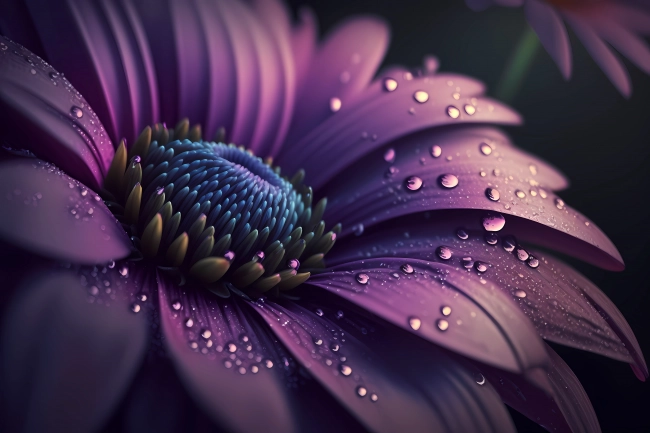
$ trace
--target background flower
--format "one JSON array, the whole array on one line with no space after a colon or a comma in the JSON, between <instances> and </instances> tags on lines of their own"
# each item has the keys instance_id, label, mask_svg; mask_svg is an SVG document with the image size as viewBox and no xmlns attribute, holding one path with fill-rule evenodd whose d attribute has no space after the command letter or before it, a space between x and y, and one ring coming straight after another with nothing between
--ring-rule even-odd
<instances>
[{"instance_id":1,"label":"background flower","mask_svg":"<svg viewBox=\"0 0 650 433\"><path fill-rule=\"evenodd\" d=\"M537 34L541 42L557 64L564 77L568 79L571 75L572 65L571 47L568 34L563 21L569 25L603 71L624 96L629 97L632 89L629 76L621 60L612 50L610 46L628 59L647 74L650 73L650 49L642 37L650 35L650 8L647 3L621 0L465 0L469 7L478 11L483 10L492 5L507 6L523 6L527 21Z\"/></svg>"}]
</instances>

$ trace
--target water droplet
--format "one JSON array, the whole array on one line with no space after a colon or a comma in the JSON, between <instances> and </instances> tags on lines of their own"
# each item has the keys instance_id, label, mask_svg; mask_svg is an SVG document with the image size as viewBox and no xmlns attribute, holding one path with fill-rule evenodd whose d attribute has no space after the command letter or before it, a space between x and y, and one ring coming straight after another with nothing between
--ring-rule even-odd
<instances>
[{"instance_id":1,"label":"water droplet","mask_svg":"<svg viewBox=\"0 0 650 433\"><path fill-rule=\"evenodd\" d=\"M457 237L460 239L464 240L468 239L469 235L467 233L464 229L458 229L456 233Z\"/></svg>"},{"instance_id":2,"label":"water droplet","mask_svg":"<svg viewBox=\"0 0 650 433\"><path fill-rule=\"evenodd\" d=\"M318 308L319 309L315 309L317 310L315 311L318 316L321 317L325 314L324 313L322 309Z\"/></svg>"},{"instance_id":3,"label":"water droplet","mask_svg":"<svg viewBox=\"0 0 650 433\"><path fill-rule=\"evenodd\" d=\"M419 330L421 326L421 319L417 318L419 317L411 316L408 320L410 327L414 330Z\"/></svg>"},{"instance_id":4,"label":"water droplet","mask_svg":"<svg viewBox=\"0 0 650 433\"><path fill-rule=\"evenodd\" d=\"M473 261L471 257L467 256L461 259L461 263L464 268L467 269L471 269L473 266Z\"/></svg>"},{"instance_id":5,"label":"water droplet","mask_svg":"<svg viewBox=\"0 0 650 433\"><path fill-rule=\"evenodd\" d=\"M190 328L191 327L192 327L194 323L192 319L191 318L187 318L184 323L186 327Z\"/></svg>"},{"instance_id":6,"label":"water droplet","mask_svg":"<svg viewBox=\"0 0 650 433\"><path fill-rule=\"evenodd\" d=\"M263 261L265 257L265 253L262 251L258 251L253 255L252 260L252 261L256 262L260 262Z\"/></svg>"},{"instance_id":7,"label":"water droplet","mask_svg":"<svg viewBox=\"0 0 650 433\"><path fill-rule=\"evenodd\" d=\"M358 386L356 389L356 392L359 397L365 397L367 394L367 390L366 388L362 386Z\"/></svg>"},{"instance_id":8,"label":"water droplet","mask_svg":"<svg viewBox=\"0 0 650 433\"><path fill-rule=\"evenodd\" d=\"M540 263L538 259L531 255L527 261L528 266L534 269L539 267Z\"/></svg>"},{"instance_id":9,"label":"water droplet","mask_svg":"<svg viewBox=\"0 0 650 433\"><path fill-rule=\"evenodd\" d=\"M452 312L451 307L447 306L442 306L441 308L441 312L443 315L444 316L449 316L451 313Z\"/></svg>"},{"instance_id":10,"label":"water droplet","mask_svg":"<svg viewBox=\"0 0 650 433\"><path fill-rule=\"evenodd\" d=\"M384 159L385 161L390 163L394 162L396 154L395 155L395 151L393 148L389 148L384 154Z\"/></svg>"},{"instance_id":11,"label":"water droplet","mask_svg":"<svg viewBox=\"0 0 650 433\"><path fill-rule=\"evenodd\" d=\"M339 371L345 376L350 376L352 372L352 368L350 366L343 364L342 363L339 367Z\"/></svg>"},{"instance_id":12,"label":"water droplet","mask_svg":"<svg viewBox=\"0 0 650 433\"><path fill-rule=\"evenodd\" d=\"M454 119L458 118L460 115L460 110L454 106L448 106L446 110L448 116Z\"/></svg>"},{"instance_id":13,"label":"water droplet","mask_svg":"<svg viewBox=\"0 0 650 433\"><path fill-rule=\"evenodd\" d=\"M529 169L532 175L537 175L537 169L536 165L531 163L529 166Z\"/></svg>"},{"instance_id":14,"label":"water droplet","mask_svg":"<svg viewBox=\"0 0 650 433\"><path fill-rule=\"evenodd\" d=\"M240 366L238 370L239 373L243 375L247 372L246 371L245 367L241 366Z\"/></svg>"},{"instance_id":15,"label":"water droplet","mask_svg":"<svg viewBox=\"0 0 650 433\"><path fill-rule=\"evenodd\" d=\"M436 158L440 157L442 153L442 149L440 146L436 145L433 145L430 152L432 156L432 157Z\"/></svg>"},{"instance_id":16,"label":"water droplet","mask_svg":"<svg viewBox=\"0 0 650 433\"><path fill-rule=\"evenodd\" d=\"M265 367L269 369L273 367L274 364L273 363L270 359L265 359L264 362Z\"/></svg>"},{"instance_id":17,"label":"water droplet","mask_svg":"<svg viewBox=\"0 0 650 433\"><path fill-rule=\"evenodd\" d=\"M373 392L370 396L370 400L373 402L376 402L378 399L378 395L374 393Z\"/></svg>"},{"instance_id":18,"label":"water droplet","mask_svg":"<svg viewBox=\"0 0 650 433\"><path fill-rule=\"evenodd\" d=\"M482 223L485 230L492 232L496 232L502 230L505 225L505 217L499 213L487 213L482 219Z\"/></svg>"},{"instance_id":19,"label":"water droplet","mask_svg":"<svg viewBox=\"0 0 650 433\"><path fill-rule=\"evenodd\" d=\"M237 346L233 343L231 342L226 345L227 350L231 353L233 353L237 351Z\"/></svg>"},{"instance_id":20,"label":"water droplet","mask_svg":"<svg viewBox=\"0 0 650 433\"><path fill-rule=\"evenodd\" d=\"M363 234L364 230L364 224L360 223L353 226L352 225L352 230L355 235L356 236L360 236Z\"/></svg>"},{"instance_id":21,"label":"water droplet","mask_svg":"<svg viewBox=\"0 0 650 433\"><path fill-rule=\"evenodd\" d=\"M485 241L490 245L496 245L498 242L498 236L494 233L486 233L484 237Z\"/></svg>"},{"instance_id":22,"label":"water droplet","mask_svg":"<svg viewBox=\"0 0 650 433\"><path fill-rule=\"evenodd\" d=\"M520 289L516 289L514 293L515 296L519 298L525 298L527 295L525 291Z\"/></svg>"},{"instance_id":23,"label":"water droplet","mask_svg":"<svg viewBox=\"0 0 650 433\"><path fill-rule=\"evenodd\" d=\"M517 247L515 252L517 257L520 261L526 261L529 257L529 255L527 251L521 247Z\"/></svg>"},{"instance_id":24,"label":"water droplet","mask_svg":"<svg viewBox=\"0 0 650 433\"><path fill-rule=\"evenodd\" d=\"M330 350L334 352L338 352L340 350L340 346L338 344L334 343L333 342L330 346Z\"/></svg>"},{"instance_id":25,"label":"water droplet","mask_svg":"<svg viewBox=\"0 0 650 433\"><path fill-rule=\"evenodd\" d=\"M503 238L503 242L502 245L505 251L509 252L513 252L515 248L517 243L515 238L512 236L507 236Z\"/></svg>"},{"instance_id":26,"label":"water droplet","mask_svg":"<svg viewBox=\"0 0 650 433\"><path fill-rule=\"evenodd\" d=\"M482 154L486 156L490 155L491 154L493 150L491 146L488 144L484 142L483 142L479 145L479 149Z\"/></svg>"},{"instance_id":27,"label":"water droplet","mask_svg":"<svg viewBox=\"0 0 650 433\"><path fill-rule=\"evenodd\" d=\"M211 337L212 333L210 330L206 329L201 332L201 336L205 339L207 339Z\"/></svg>"},{"instance_id":28,"label":"water droplet","mask_svg":"<svg viewBox=\"0 0 650 433\"><path fill-rule=\"evenodd\" d=\"M232 251L227 251L223 256L224 258L230 262L232 262L235 258L235 253Z\"/></svg>"},{"instance_id":29,"label":"water droplet","mask_svg":"<svg viewBox=\"0 0 650 433\"><path fill-rule=\"evenodd\" d=\"M423 182L421 178L416 176L412 176L406 179L406 188L411 191L418 191L422 186Z\"/></svg>"},{"instance_id":30,"label":"water droplet","mask_svg":"<svg viewBox=\"0 0 650 433\"><path fill-rule=\"evenodd\" d=\"M343 311L339 310L338 310L336 314L336 318L338 319L342 319L344 316L344 315Z\"/></svg>"},{"instance_id":31,"label":"water droplet","mask_svg":"<svg viewBox=\"0 0 650 433\"><path fill-rule=\"evenodd\" d=\"M485 377L480 373L476 373L474 376L474 379L478 385L484 385L486 381Z\"/></svg>"},{"instance_id":32,"label":"water droplet","mask_svg":"<svg viewBox=\"0 0 650 433\"><path fill-rule=\"evenodd\" d=\"M298 259L290 259L287 263L288 268L296 270L298 270L300 266L300 263Z\"/></svg>"},{"instance_id":33,"label":"water droplet","mask_svg":"<svg viewBox=\"0 0 650 433\"><path fill-rule=\"evenodd\" d=\"M225 368L231 368L233 364L232 363L230 360L227 359L223 361Z\"/></svg>"},{"instance_id":34,"label":"water droplet","mask_svg":"<svg viewBox=\"0 0 650 433\"><path fill-rule=\"evenodd\" d=\"M475 268L477 272L482 273L486 272L488 269L488 268L487 264L479 261L475 262Z\"/></svg>"},{"instance_id":35,"label":"water droplet","mask_svg":"<svg viewBox=\"0 0 650 433\"><path fill-rule=\"evenodd\" d=\"M492 172L492 174L496 177L500 176L501 171L498 169L494 169Z\"/></svg>"},{"instance_id":36,"label":"water droplet","mask_svg":"<svg viewBox=\"0 0 650 433\"><path fill-rule=\"evenodd\" d=\"M408 81L412 80L413 78L413 76L411 72L406 72L403 74L403 78Z\"/></svg>"},{"instance_id":37,"label":"water droplet","mask_svg":"<svg viewBox=\"0 0 650 433\"><path fill-rule=\"evenodd\" d=\"M369 284L368 283L370 278L367 274L363 273L359 273L356 277L357 282L363 285Z\"/></svg>"},{"instance_id":38,"label":"water droplet","mask_svg":"<svg viewBox=\"0 0 650 433\"><path fill-rule=\"evenodd\" d=\"M558 209L563 210L565 206L565 202L561 199L556 197L554 200L555 205L557 208Z\"/></svg>"},{"instance_id":39,"label":"water droplet","mask_svg":"<svg viewBox=\"0 0 650 433\"><path fill-rule=\"evenodd\" d=\"M439 330L444 331L446 331L449 327L449 323L447 320L443 319L438 319L436 322L436 324Z\"/></svg>"},{"instance_id":40,"label":"water droplet","mask_svg":"<svg viewBox=\"0 0 650 433\"><path fill-rule=\"evenodd\" d=\"M547 193L543 188L539 188L539 193L540 197L544 199L547 198L548 194Z\"/></svg>"},{"instance_id":41,"label":"water droplet","mask_svg":"<svg viewBox=\"0 0 650 433\"><path fill-rule=\"evenodd\" d=\"M413 95L414 100L418 102L419 103L423 103L427 102L429 98L429 94L428 93L424 91L418 90Z\"/></svg>"},{"instance_id":42,"label":"water droplet","mask_svg":"<svg viewBox=\"0 0 650 433\"><path fill-rule=\"evenodd\" d=\"M71 110L70 111L71 115L75 118L81 118L83 117L83 113L82 109L76 106L72 106Z\"/></svg>"},{"instance_id":43,"label":"water droplet","mask_svg":"<svg viewBox=\"0 0 650 433\"><path fill-rule=\"evenodd\" d=\"M520 190L516 190L515 193L515 194L518 198L522 199L526 197L526 193L524 191Z\"/></svg>"},{"instance_id":44,"label":"water droplet","mask_svg":"<svg viewBox=\"0 0 650 433\"><path fill-rule=\"evenodd\" d=\"M401 266L401 270L406 274L411 274L414 272L414 268L409 264L404 264Z\"/></svg>"},{"instance_id":45,"label":"water droplet","mask_svg":"<svg viewBox=\"0 0 650 433\"><path fill-rule=\"evenodd\" d=\"M452 252L450 248L446 246L441 246L436 249L436 253L440 259L445 260L450 260L452 256Z\"/></svg>"},{"instance_id":46,"label":"water droplet","mask_svg":"<svg viewBox=\"0 0 650 433\"><path fill-rule=\"evenodd\" d=\"M335 97L334 97L332 98L331 98L329 103L330 109L333 112L337 112L341 109L342 103L342 102L339 98Z\"/></svg>"},{"instance_id":47,"label":"water droplet","mask_svg":"<svg viewBox=\"0 0 650 433\"><path fill-rule=\"evenodd\" d=\"M500 195L499 191L494 188L492 188L488 187L487 189L486 187L485 193L486 197L492 201L497 201L500 199Z\"/></svg>"},{"instance_id":48,"label":"water droplet","mask_svg":"<svg viewBox=\"0 0 650 433\"><path fill-rule=\"evenodd\" d=\"M458 177L452 174L444 174L440 176L439 175L438 180L439 184L443 187L449 189L455 188L459 184L459 180Z\"/></svg>"},{"instance_id":49,"label":"water droplet","mask_svg":"<svg viewBox=\"0 0 650 433\"><path fill-rule=\"evenodd\" d=\"M319 345L317 346L321 346L323 342L323 340L319 338L314 337L313 340L314 344Z\"/></svg>"},{"instance_id":50,"label":"water droplet","mask_svg":"<svg viewBox=\"0 0 650 433\"><path fill-rule=\"evenodd\" d=\"M182 306L180 302L181 301L174 301L172 304L172 308L177 311L179 311L180 310Z\"/></svg>"},{"instance_id":51,"label":"water droplet","mask_svg":"<svg viewBox=\"0 0 650 433\"><path fill-rule=\"evenodd\" d=\"M467 104L465 106L464 104L464 109L467 114L471 116L472 115L476 112L476 108L473 105Z\"/></svg>"},{"instance_id":52,"label":"water droplet","mask_svg":"<svg viewBox=\"0 0 650 433\"><path fill-rule=\"evenodd\" d=\"M389 92L392 92L396 90L398 86L398 82L394 79L389 77L390 78L385 78L383 82L384 89Z\"/></svg>"},{"instance_id":53,"label":"water droplet","mask_svg":"<svg viewBox=\"0 0 650 433\"><path fill-rule=\"evenodd\" d=\"M135 313L136 313L140 312L141 308L141 306L137 303L133 303L131 306L131 311Z\"/></svg>"},{"instance_id":54,"label":"water droplet","mask_svg":"<svg viewBox=\"0 0 650 433\"><path fill-rule=\"evenodd\" d=\"M259 371L259 367L257 365L253 365L250 367L250 371L254 374L258 373Z\"/></svg>"}]
</instances>

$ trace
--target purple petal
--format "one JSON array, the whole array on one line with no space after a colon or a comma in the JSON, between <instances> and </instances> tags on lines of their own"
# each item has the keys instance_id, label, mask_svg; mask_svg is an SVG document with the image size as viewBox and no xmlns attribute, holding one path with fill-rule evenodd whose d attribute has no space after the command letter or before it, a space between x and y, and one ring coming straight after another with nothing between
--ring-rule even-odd
<instances>
[{"instance_id":1,"label":"purple petal","mask_svg":"<svg viewBox=\"0 0 650 433\"><path fill-rule=\"evenodd\" d=\"M595 15L591 20L597 33L606 41L646 73L650 73L650 50L646 42L629 30L624 23L616 23L608 16Z\"/></svg>"},{"instance_id":2,"label":"purple petal","mask_svg":"<svg viewBox=\"0 0 650 433\"><path fill-rule=\"evenodd\" d=\"M331 31L316 53L310 64L305 80L298 90L294 117L292 121L292 127L288 137L288 142L294 142L302 138L315 127L331 116L330 102L332 98L337 98L344 106L356 98L369 84L385 54L389 41L389 32L387 24L379 19L368 17L361 17L347 20Z\"/></svg>"},{"instance_id":3,"label":"purple petal","mask_svg":"<svg viewBox=\"0 0 650 433\"><path fill-rule=\"evenodd\" d=\"M293 30L291 38L291 43L295 65L296 82L298 88L302 88L308 77L309 68L317 48L318 27L315 15L311 9L307 8L302 8L299 12L299 23Z\"/></svg>"},{"instance_id":4,"label":"purple petal","mask_svg":"<svg viewBox=\"0 0 650 433\"><path fill-rule=\"evenodd\" d=\"M104 2L100 5L82 0L71 0L62 5L42 0L29 0L27 4L50 62L57 66L86 96L106 126L109 135L114 142L125 136L129 141L134 140L142 128L156 119L158 107L151 56L142 30L142 26L131 2Z\"/></svg>"},{"instance_id":5,"label":"purple petal","mask_svg":"<svg viewBox=\"0 0 650 433\"><path fill-rule=\"evenodd\" d=\"M526 0L524 9L528 23L535 31L544 47L554 60L558 66L565 79L569 78L571 74L571 50L567 31L564 24L554 8L544 2L536 0Z\"/></svg>"},{"instance_id":6,"label":"purple petal","mask_svg":"<svg viewBox=\"0 0 650 433\"><path fill-rule=\"evenodd\" d=\"M131 242L120 225L98 196L83 184L69 177L53 165L33 158L13 158L0 163L0 199L3 203L0 207L0 237L9 242L33 252L60 260L83 264L104 263L128 256L132 250Z\"/></svg>"},{"instance_id":7,"label":"purple petal","mask_svg":"<svg viewBox=\"0 0 650 433\"><path fill-rule=\"evenodd\" d=\"M579 381L570 369L564 362L548 345L547 350L552 363L549 369L547 378L552 388L551 393L545 392L520 376L498 370L485 366L478 367L486 382L492 384L501 396L504 402L536 423L541 425L550 431L561 433L597 433L601 431L596 415L587 395Z\"/></svg>"},{"instance_id":8,"label":"purple petal","mask_svg":"<svg viewBox=\"0 0 650 433\"><path fill-rule=\"evenodd\" d=\"M509 371L526 372L545 366L546 356L542 341L536 330L519 309L497 286L485 280L466 275L465 270L447 263L431 263L420 260L405 258L378 258L344 264L312 277L309 283L342 297L357 305L402 328L450 350Z\"/></svg>"},{"instance_id":9,"label":"purple petal","mask_svg":"<svg viewBox=\"0 0 650 433\"><path fill-rule=\"evenodd\" d=\"M214 421L226 427L228 431L258 431L262 430L290 432L297 429L289 406L278 359L275 355L273 342L266 340L260 325L234 301L217 298L205 290L194 288L182 290L159 273L158 277L159 289L160 320L170 355L183 382L198 405L206 411ZM251 407L255 409L255 416L250 416Z\"/></svg>"},{"instance_id":10,"label":"purple petal","mask_svg":"<svg viewBox=\"0 0 650 433\"><path fill-rule=\"evenodd\" d=\"M0 56L0 104L3 114L0 123L3 141L10 147L18 149L28 149L40 157L54 163L95 189L99 188L114 154L112 143L104 135L103 126L86 101L71 85L68 81L43 60L8 39L4 39L3 44L6 48Z\"/></svg>"},{"instance_id":11,"label":"purple petal","mask_svg":"<svg viewBox=\"0 0 650 433\"><path fill-rule=\"evenodd\" d=\"M593 223L566 205L549 190L566 186L564 178L547 164L511 146L502 134L490 128L462 128L443 131L427 131L393 143L394 162L386 162L386 156L391 148L386 146L365 157L362 164L354 166L340 174L327 189L330 202L325 216L328 221L342 222L345 236L361 224L366 228L395 217L425 211L449 209L478 209L516 216L506 218L506 225L523 224L534 227L530 235L539 238L530 240L555 248L566 243L562 249L588 261L610 269L622 269L622 260L614 245ZM488 188L498 191L500 197L487 198L486 193ZM444 175L457 182L455 187L446 180L447 188L441 183ZM417 185L408 186L409 178L418 180Z\"/></svg>"},{"instance_id":12,"label":"purple petal","mask_svg":"<svg viewBox=\"0 0 650 433\"><path fill-rule=\"evenodd\" d=\"M89 275L80 276L68 271L49 272L39 275L23 285L4 319L1 341L3 355L0 373L5 400L2 406L5 411L4 422L9 422L8 431L98 431L113 411L128 388L145 353L148 324L144 316L132 314L123 295L133 289L132 280L123 278L116 270L110 270L100 278L110 283L113 290L114 300L109 298L111 305L99 305L89 293L90 284L96 284ZM115 295L119 283L122 290Z\"/></svg>"},{"instance_id":13,"label":"purple petal","mask_svg":"<svg viewBox=\"0 0 650 433\"><path fill-rule=\"evenodd\" d=\"M607 2L600 5L601 8L606 9L605 15L613 18L621 24L631 31L644 35L650 34L650 10L645 0L638 0L634 6L630 4L624 4L611 2Z\"/></svg>"},{"instance_id":14,"label":"purple petal","mask_svg":"<svg viewBox=\"0 0 650 433\"><path fill-rule=\"evenodd\" d=\"M525 262L518 258L517 249L510 252L504 250L515 240L504 235L518 234L505 228L502 236L495 238L497 244L493 247L486 242L485 233L473 217L459 213L453 215L439 214L437 218L409 218L407 231L399 224L373 231L338 247L328 255L328 263L336 264L374 257L406 257L449 264L467 270L467 278L479 278L495 285L525 313L541 337L554 342L593 352L633 364L643 375L647 375L647 368L638 344L631 329L619 311L596 286L570 267L545 253L538 253L523 247L525 255L534 257ZM445 259L440 257L438 248L445 246L452 257ZM460 238L457 230L463 231Z\"/></svg>"},{"instance_id":15,"label":"purple petal","mask_svg":"<svg viewBox=\"0 0 650 433\"><path fill-rule=\"evenodd\" d=\"M580 15L572 11L564 10L563 13L565 19L593 58L610 80L624 97L629 98L631 94L631 87L629 75L620 60L603 41L598 35Z\"/></svg>"},{"instance_id":16,"label":"purple petal","mask_svg":"<svg viewBox=\"0 0 650 433\"><path fill-rule=\"evenodd\" d=\"M352 102L342 105L340 109L299 141L287 145L278 159L283 169L290 173L302 167L307 173L307 183L316 189L332 178L344 168L358 162L362 156L385 144L414 132L439 126L458 125L468 123L495 123L516 124L521 120L516 113L496 102L479 96L483 90L482 84L464 77L450 74L437 74L433 76L414 77L410 74L400 77L383 77L373 83ZM385 90L384 78L390 78L398 84L394 91Z\"/></svg>"},{"instance_id":17,"label":"purple petal","mask_svg":"<svg viewBox=\"0 0 650 433\"><path fill-rule=\"evenodd\" d=\"M431 408L421 391L397 371L388 370L380 355L373 353L359 340L345 331L336 323L324 317L319 317L314 313L294 303L280 305L269 302L260 302L253 305L279 338L310 373L370 430L377 432L412 431L450 431L445 422L446 415L453 418L450 413L441 415ZM449 383L439 383L441 390L439 398L447 391L451 394Z\"/></svg>"}]
</instances>

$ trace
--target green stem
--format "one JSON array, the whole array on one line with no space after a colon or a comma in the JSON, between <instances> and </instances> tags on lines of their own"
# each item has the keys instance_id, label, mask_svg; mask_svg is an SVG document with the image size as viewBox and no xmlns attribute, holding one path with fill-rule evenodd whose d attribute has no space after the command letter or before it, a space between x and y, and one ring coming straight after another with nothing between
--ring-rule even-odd
<instances>
[{"instance_id":1,"label":"green stem","mask_svg":"<svg viewBox=\"0 0 650 433\"><path fill-rule=\"evenodd\" d=\"M512 54L498 84L496 92L497 98L505 102L509 103L513 101L531 67L536 54L540 46L539 38L529 26L524 33Z\"/></svg>"}]
</instances>

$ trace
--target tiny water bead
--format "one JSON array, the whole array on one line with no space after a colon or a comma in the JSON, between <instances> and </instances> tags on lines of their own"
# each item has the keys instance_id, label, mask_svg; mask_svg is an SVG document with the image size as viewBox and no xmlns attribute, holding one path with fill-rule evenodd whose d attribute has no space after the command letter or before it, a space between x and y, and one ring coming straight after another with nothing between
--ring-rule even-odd
<instances>
[{"instance_id":1,"label":"tiny water bead","mask_svg":"<svg viewBox=\"0 0 650 433\"><path fill-rule=\"evenodd\" d=\"M457 187L459 183L459 180L457 176L453 174L444 174L440 176L439 175L438 181L441 186L445 188L450 189Z\"/></svg>"},{"instance_id":2,"label":"tiny water bead","mask_svg":"<svg viewBox=\"0 0 650 433\"><path fill-rule=\"evenodd\" d=\"M533 256L529 256L528 260L527 261L528 266L534 269L539 267L540 263L538 259Z\"/></svg>"},{"instance_id":3,"label":"tiny water bead","mask_svg":"<svg viewBox=\"0 0 650 433\"><path fill-rule=\"evenodd\" d=\"M482 154L486 156L487 156L491 154L493 150L491 146L488 144L484 142L479 145L479 149Z\"/></svg>"},{"instance_id":4,"label":"tiny water bead","mask_svg":"<svg viewBox=\"0 0 650 433\"><path fill-rule=\"evenodd\" d=\"M450 315L452 311L451 307L447 306L442 306L441 309L441 314L444 316L448 316Z\"/></svg>"},{"instance_id":5,"label":"tiny water bead","mask_svg":"<svg viewBox=\"0 0 650 433\"><path fill-rule=\"evenodd\" d=\"M412 176L408 178L407 178L405 182L406 186L407 189L411 191L417 191L422 188L423 183L422 179L420 177L416 176Z\"/></svg>"},{"instance_id":6,"label":"tiny water bead","mask_svg":"<svg viewBox=\"0 0 650 433\"><path fill-rule=\"evenodd\" d=\"M422 323L420 318L413 316L412 316L408 319L409 325L412 329L417 331L418 330L420 329Z\"/></svg>"},{"instance_id":7,"label":"tiny water bead","mask_svg":"<svg viewBox=\"0 0 650 433\"><path fill-rule=\"evenodd\" d=\"M565 206L565 202L561 199L559 198L555 198L554 201L556 208L560 210L563 210Z\"/></svg>"},{"instance_id":8,"label":"tiny water bead","mask_svg":"<svg viewBox=\"0 0 650 433\"><path fill-rule=\"evenodd\" d=\"M356 392L359 397L364 397L366 396L368 391L367 390L366 388L362 386L358 386L356 389Z\"/></svg>"},{"instance_id":9,"label":"tiny water bead","mask_svg":"<svg viewBox=\"0 0 650 433\"><path fill-rule=\"evenodd\" d=\"M322 219L327 203L325 197L314 204L312 189L303 183L305 173L301 170L290 178L280 176L280 167L274 167L271 160L264 161L243 147L202 140L199 125L190 128L188 120L183 120L173 129L160 124L145 129L128 151L124 141L120 143L105 179L102 199L127 231L138 251L138 255L171 275L179 275L218 296L227 297L234 294L256 298L263 294L277 296L282 292L296 288L308 279L312 270L324 267L324 255L332 248L341 229L339 224L328 232Z\"/></svg>"},{"instance_id":10,"label":"tiny water bead","mask_svg":"<svg viewBox=\"0 0 650 433\"><path fill-rule=\"evenodd\" d=\"M370 279L370 278L367 274L363 273L359 273L361 274L357 274L356 279L358 283L363 285L367 285Z\"/></svg>"},{"instance_id":11,"label":"tiny water bead","mask_svg":"<svg viewBox=\"0 0 650 433\"><path fill-rule=\"evenodd\" d=\"M520 190L516 190L515 193L515 194L518 198L522 199L526 197L526 193L524 191Z\"/></svg>"},{"instance_id":12,"label":"tiny water bead","mask_svg":"<svg viewBox=\"0 0 650 433\"><path fill-rule=\"evenodd\" d=\"M443 319L438 319L436 322L436 324L437 328L441 331L446 331L449 327L449 323L447 320Z\"/></svg>"},{"instance_id":13,"label":"tiny water bead","mask_svg":"<svg viewBox=\"0 0 650 433\"><path fill-rule=\"evenodd\" d=\"M430 152L432 157L437 158L439 158L442 154L442 149L440 146L436 145L435 145L431 147L431 151Z\"/></svg>"}]
</instances>

